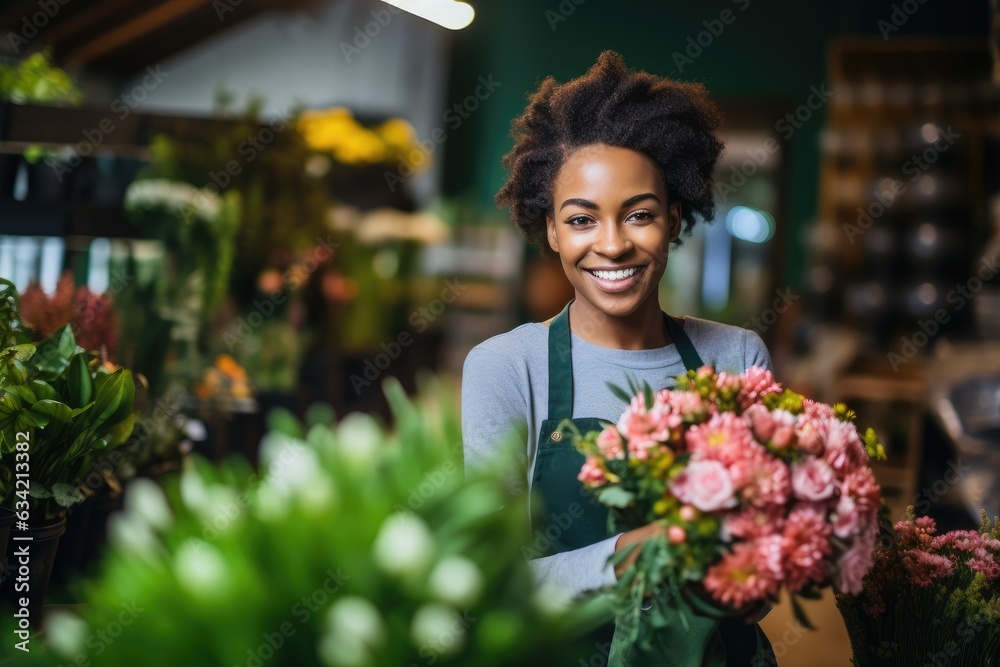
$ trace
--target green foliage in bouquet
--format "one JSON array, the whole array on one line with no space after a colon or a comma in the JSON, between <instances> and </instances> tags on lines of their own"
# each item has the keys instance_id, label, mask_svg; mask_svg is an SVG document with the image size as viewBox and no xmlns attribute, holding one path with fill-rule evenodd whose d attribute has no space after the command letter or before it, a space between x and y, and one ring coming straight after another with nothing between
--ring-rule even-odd
<instances>
[{"instance_id":1,"label":"green foliage in bouquet","mask_svg":"<svg viewBox=\"0 0 1000 667\"><path fill-rule=\"evenodd\" d=\"M130 371L123 369L111 371L89 352L77 345L70 326L66 325L39 343L23 342L25 328L19 317L16 289L9 281L0 278L0 337L6 346L0 352L0 505L30 512L35 521L55 518L76 502L84 500L79 488L81 478L89 472L98 451L122 445L131 433L134 419L132 410L135 388Z\"/></svg>"},{"instance_id":2,"label":"green foliage in bouquet","mask_svg":"<svg viewBox=\"0 0 1000 667\"><path fill-rule=\"evenodd\" d=\"M957 667L975 667L1000 664L1000 518L991 523L985 509L981 513L980 531L958 530L936 536L935 522L927 516L916 517L911 505L904 520L892 525L886 514L880 533L880 544L875 553L875 565L865 578L861 595L836 595L837 604L849 633L855 667L911 667L915 665L947 665Z\"/></svg>"},{"instance_id":3,"label":"green foliage in bouquet","mask_svg":"<svg viewBox=\"0 0 1000 667\"><path fill-rule=\"evenodd\" d=\"M486 473L465 479L462 472L460 428L454 393L423 377L418 398L411 402L394 379L384 385L396 418L393 432L386 431L371 417L355 412L336 423L328 406L312 406L303 425L285 411L272 411L261 451L262 470L254 471L238 458L217 468L195 458L178 477L167 478L163 491L151 480L135 480L125 491L125 511L112 520L112 544L99 578L82 586L86 605L78 615L47 616L44 650L24 656L23 665L94 664L111 667L136 665L347 666L418 665L465 666L577 664L579 658L573 635L582 620L580 610L567 610L536 591L530 570L518 548L527 538L525 498L509 494L501 479Z\"/></svg>"}]
</instances>

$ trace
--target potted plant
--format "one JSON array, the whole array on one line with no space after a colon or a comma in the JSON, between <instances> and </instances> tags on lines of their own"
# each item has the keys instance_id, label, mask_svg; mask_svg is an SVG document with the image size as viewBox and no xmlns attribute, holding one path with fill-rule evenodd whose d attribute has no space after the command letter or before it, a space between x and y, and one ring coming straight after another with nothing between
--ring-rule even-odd
<instances>
[{"instance_id":1,"label":"potted plant","mask_svg":"<svg viewBox=\"0 0 1000 667\"><path fill-rule=\"evenodd\" d=\"M5 138L8 112L5 104L53 106L79 106L83 101L83 95L68 73L53 65L50 50L35 53L16 64L6 64L0 60L0 138ZM59 159L59 154L49 147L30 145L22 155L0 154L0 198L11 198L14 194L14 185L17 173L21 170L26 170L27 180L27 196L35 201L46 201L59 198L69 189L69 180L65 178L54 161Z\"/></svg>"},{"instance_id":2,"label":"potted plant","mask_svg":"<svg viewBox=\"0 0 1000 667\"><path fill-rule=\"evenodd\" d=\"M40 342L23 342L28 335L19 313L19 303L13 283L0 278L2 316L0 320L0 338L7 344L0 352L0 505L16 511L15 531L26 531L31 538L29 614L36 624L60 536L65 530L67 509L84 498L79 488L83 476L91 470L97 452L123 444L132 431L135 386L130 371L105 363L77 344L71 325L65 325ZM0 589L0 597L13 596L13 578L9 578Z\"/></svg>"}]
</instances>

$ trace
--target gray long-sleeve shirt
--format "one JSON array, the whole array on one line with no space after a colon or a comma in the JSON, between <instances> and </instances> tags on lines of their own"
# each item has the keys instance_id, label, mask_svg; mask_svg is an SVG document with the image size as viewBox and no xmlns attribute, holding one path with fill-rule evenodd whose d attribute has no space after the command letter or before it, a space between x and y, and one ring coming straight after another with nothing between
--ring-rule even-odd
<instances>
[{"instance_id":1,"label":"gray long-sleeve shirt","mask_svg":"<svg viewBox=\"0 0 1000 667\"><path fill-rule=\"evenodd\" d=\"M516 449L520 474L512 482L516 490L530 490L541 424L548 416L548 327L541 323L528 323L482 342L470 352L464 363L462 387L462 427L466 471L486 465L495 457L510 453L500 445L513 435L523 446ZM674 378L686 371L675 345L645 350L622 350L598 346L571 335L573 374L573 418L598 418L616 423L626 407L605 384L610 381L625 389L628 377L647 382L654 390L674 385ZM772 369L770 354L756 332L693 317L683 318L683 327L703 361L720 371L741 372L754 365ZM530 561L539 584L557 587L572 596L614 584L616 577L607 561L614 551L618 535L586 547Z\"/></svg>"}]
</instances>

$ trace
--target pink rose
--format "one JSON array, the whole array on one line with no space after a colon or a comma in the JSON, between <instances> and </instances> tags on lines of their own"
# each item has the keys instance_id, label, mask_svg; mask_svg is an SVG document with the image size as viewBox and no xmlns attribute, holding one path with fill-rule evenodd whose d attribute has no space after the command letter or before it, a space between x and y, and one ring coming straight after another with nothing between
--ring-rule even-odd
<instances>
[{"instance_id":1,"label":"pink rose","mask_svg":"<svg viewBox=\"0 0 1000 667\"><path fill-rule=\"evenodd\" d=\"M620 434L615 426L609 425L603 430L599 434L596 442L603 456L607 459L624 459L625 455L623 446L624 444Z\"/></svg>"},{"instance_id":2,"label":"pink rose","mask_svg":"<svg viewBox=\"0 0 1000 667\"><path fill-rule=\"evenodd\" d=\"M703 512L712 512L736 506L737 502L733 485L726 467L720 462L713 460L698 460L690 462L686 468L671 484L671 490L681 501L692 505Z\"/></svg>"},{"instance_id":3,"label":"pink rose","mask_svg":"<svg viewBox=\"0 0 1000 667\"><path fill-rule=\"evenodd\" d=\"M820 459L809 459L797 464L793 467L791 479L793 493L798 498L809 501L821 501L831 497L836 488L836 476L832 468L824 461Z\"/></svg>"},{"instance_id":4,"label":"pink rose","mask_svg":"<svg viewBox=\"0 0 1000 667\"><path fill-rule=\"evenodd\" d=\"M578 480L587 486L592 487L601 486L607 482L606 472L601 465L599 460L592 456L587 458L578 476Z\"/></svg>"}]
</instances>

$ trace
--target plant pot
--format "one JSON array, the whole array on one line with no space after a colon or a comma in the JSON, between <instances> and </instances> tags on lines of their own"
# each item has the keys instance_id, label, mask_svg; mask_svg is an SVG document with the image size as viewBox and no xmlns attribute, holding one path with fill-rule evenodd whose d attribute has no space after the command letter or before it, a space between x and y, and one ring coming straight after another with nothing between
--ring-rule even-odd
<instances>
[{"instance_id":1,"label":"plant pot","mask_svg":"<svg viewBox=\"0 0 1000 667\"><path fill-rule=\"evenodd\" d=\"M41 614L60 538L66 528L66 517L60 517L57 521L25 531L14 531L11 535L7 546L4 572L10 571L0 586L0 604L16 610L20 609L19 600L26 597L28 601L28 616L30 624L37 628L41 627ZM20 552L24 550L28 550L27 563L21 563L25 558ZM27 537L31 540L20 540L19 537Z\"/></svg>"}]
</instances>

